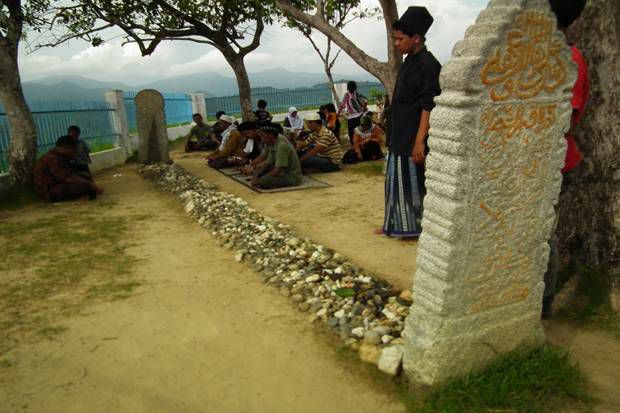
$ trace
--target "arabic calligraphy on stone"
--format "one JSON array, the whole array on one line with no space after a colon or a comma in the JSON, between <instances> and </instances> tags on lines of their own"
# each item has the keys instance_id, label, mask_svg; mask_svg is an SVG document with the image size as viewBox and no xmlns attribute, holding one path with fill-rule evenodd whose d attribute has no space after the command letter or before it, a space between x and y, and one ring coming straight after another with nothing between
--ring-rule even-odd
<instances>
[{"instance_id":1,"label":"arabic calligraphy on stone","mask_svg":"<svg viewBox=\"0 0 620 413\"><path fill-rule=\"evenodd\" d=\"M505 50L498 47L482 69L480 76L482 83L489 88L489 97L495 102L513 99L528 99L536 97L542 92L552 92L566 81L567 69L565 61L562 55L563 45L561 38L554 36L555 30L555 21L541 12L530 10L518 16L513 27L507 34L507 44Z\"/></svg>"}]
</instances>

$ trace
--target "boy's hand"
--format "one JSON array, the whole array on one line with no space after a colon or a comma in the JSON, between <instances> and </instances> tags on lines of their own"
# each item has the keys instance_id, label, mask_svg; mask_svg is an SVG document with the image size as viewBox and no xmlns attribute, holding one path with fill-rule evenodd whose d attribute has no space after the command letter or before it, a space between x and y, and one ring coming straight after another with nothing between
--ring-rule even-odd
<instances>
[{"instance_id":1,"label":"boy's hand","mask_svg":"<svg viewBox=\"0 0 620 413\"><path fill-rule=\"evenodd\" d=\"M413 159L416 164L423 164L425 161L426 156L425 151L425 146L423 140L420 140L415 143L412 155Z\"/></svg>"}]
</instances>

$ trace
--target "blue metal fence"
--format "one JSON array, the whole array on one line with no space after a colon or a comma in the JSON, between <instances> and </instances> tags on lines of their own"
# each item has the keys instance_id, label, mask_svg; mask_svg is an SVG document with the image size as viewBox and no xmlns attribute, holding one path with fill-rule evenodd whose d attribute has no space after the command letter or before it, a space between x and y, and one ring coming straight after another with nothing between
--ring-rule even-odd
<instances>
[{"instance_id":1,"label":"blue metal fence","mask_svg":"<svg viewBox=\"0 0 620 413\"><path fill-rule=\"evenodd\" d=\"M109 104L105 102L29 102L29 106L32 112L37 130L37 140L39 156L54 146L58 137L66 134L69 125L78 125L82 131L82 138L87 140L92 147L113 146L118 145L118 135L114 127L112 116L113 110ZM0 172L8 171L7 157L10 144L10 130L4 109L0 105Z\"/></svg>"},{"instance_id":2,"label":"blue metal fence","mask_svg":"<svg viewBox=\"0 0 620 413\"><path fill-rule=\"evenodd\" d=\"M190 96L184 94L166 93L164 95L165 104L164 110L165 110L166 121L168 125L174 125L184 123L188 123L192 121L192 104ZM128 121L129 130L133 132L137 130L136 110L134 99L138 92L124 92L124 98Z\"/></svg>"},{"instance_id":3,"label":"blue metal fence","mask_svg":"<svg viewBox=\"0 0 620 413\"><path fill-rule=\"evenodd\" d=\"M332 96L331 89L327 86L320 86L320 87L289 89L257 88L252 90L252 102L254 108L259 99L265 99L268 103L268 110L273 113L286 112L290 106L294 106L299 109L306 108L316 108L327 103L332 102ZM205 98L206 102L208 116L214 116L219 110L224 111L229 114L237 114L241 113L239 95L233 96ZM384 90L383 86L378 83L364 83L358 85L358 92L370 98L374 91L383 94Z\"/></svg>"},{"instance_id":4,"label":"blue metal fence","mask_svg":"<svg viewBox=\"0 0 620 413\"><path fill-rule=\"evenodd\" d=\"M114 110L107 102L28 102L34 117L38 135L38 149L40 154L45 152L53 146L57 138L65 134L68 126L74 124L82 128L82 137L95 147L103 147L118 145L118 135L114 128L112 116ZM261 98L269 103L268 109L272 112L285 112L291 105L301 108L313 108L332 101L331 90L326 86L310 88L288 89L259 88L252 90L253 106ZM183 94L164 94L166 118L168 125L192 122L192 105L190 96ZM212 117L218 110L223 110L230 114L240 114L239 96L206 98L208 114ZM8 168L7 158L10 142L10 131L4 110L0 104L0 172L6 172ZM124 92L124 97L130 131L137 130L135 100L136 92ZM383 94L383 87L377 83L358 84L358 90L367 97L371 97L375 91Z\"/></svg>"}]
</instances>

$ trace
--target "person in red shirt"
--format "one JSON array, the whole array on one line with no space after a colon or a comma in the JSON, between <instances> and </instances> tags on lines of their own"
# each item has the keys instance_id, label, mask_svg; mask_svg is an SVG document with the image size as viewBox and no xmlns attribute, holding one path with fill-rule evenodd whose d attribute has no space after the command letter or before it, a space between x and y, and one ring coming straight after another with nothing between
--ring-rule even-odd
<instances>
[{"instance_id":1,"label":"person in red shirt","mask_svg":"<svg viewBox=\"0 0 620 413\"><path fill-rule=\"evenodd\" d=\"M36 192L47 201L54 202L77 199L87 197L93 200L97 195L102 193L102 189L96 186L92 180L75 171L72 165L72 161L74 161L77 144L70 136L62 136L56 143L56 147L52 149L39 160L35 166L34 171L34 184Z\"/></svg>"},{"instance_id":2,"label":"person in red shirt","mask_svg":"<svg viewBox=\"0 0 620 413\"><path fill-rule=\"evenodd\" d=\"M577 47L567 41L572 51L572 59L577 64L578 74L576 82L573 88L571 127L566 135L567 149L564 166L561 171L564 175L563 188L567 185L567 174L576 168L583 161L583 156L579 149L573 136L573 129L581 121L589 95L588 69L585 60ZM548 268L544 278L545 284L545 290L543 296L542 318L549 318L552 314L552 304L555 297L559 267L558 242L555 229L549 242L550 254ZM579 18L585 7L586 0L549 0L551 8L556 16L558 23L558 29L566 35L569 27ZM558 219L556 206L556 227Z\"/></svg>"}]
</instances>

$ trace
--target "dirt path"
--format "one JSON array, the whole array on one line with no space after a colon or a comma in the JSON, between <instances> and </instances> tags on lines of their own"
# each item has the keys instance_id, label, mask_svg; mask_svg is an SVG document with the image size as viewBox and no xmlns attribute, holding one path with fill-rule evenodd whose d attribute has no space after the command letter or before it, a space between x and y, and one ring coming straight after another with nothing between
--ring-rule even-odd
<instances>
[{"instance_id":1,"label":"dirt path","mask_svg":"<svg viewBox=\"0 0 620 413\"><path fill-rule=\"evenodd\" d=\"M257 276L244 265L235 263L231 252L218 247L209 234L186 216L178 202L168 195L158 193L129 166L102 175L100 181L108 190L102 201L110 204L99 209L100 213L122 216L149 215L133 234L129 252L139 260L136 277L146 282L130 299L89 306L87 315L58 320L69 329L51 341L20 345L0 359L0 412L256 412L403 412L402 404L361 373L360 363L349 363L338 355L330 338L313 329L302 314L293 310L288 300L262 284ZM591 380L593 395L602 402L594 410L602 413L620 412L620 341L602 332L583 330L556 321L544 324L549 342L568 349ZM394 271L411 266L410 255L415 248L385 240L388 246L401 248L398 253L388 248L367 258L348 244L328 245L353 252L359 263L392 257L387 267ZM240 187L230 191L268 209L304 209L310 206L296 204L301 193L278 194L263 198ZM211 173L193 160L187 169L198 168L215 184L227 184L226 177ZM329 203L331 208L340 208L348 200L333 187ZM322 233L307 222L299 227L300 232L318 240ZM354 224L341 213L335 228ZM348 188L354 191L367 184L366 177L359 179L365 183L353 183ZM371 239L365 251L371 251L383 242ZM359 246L361 241L349 234L343 238ZM355 179L343 174L328 179ZM114 178L112 174L121 172L123 177Z\"/></svg>"},{"instance_id":2,"label":"dirt path","mask_svg":"<svg viewBox=\"0 0 620 413\"><path fill-rule=\"evenodd\" d=\"M403 242L374 234L374 230L381 227L383 222L384 200L384 176L366 175L353 172L350 167L343 172L315 175L319 179L330 184L330 188L266 194L259 194L235 182L229 178L206 166L204 155L174 153L176 162L190 172L217 186L220 190L240 196L260 212L292 226L298 232L347 256L359 266L373 272L400 289L411 289L415 267L417 244ZM368 165L360 164L363 168Z\"/></svg>"},{"instance_id":3,"label":"dirt path","mask_svg":"<svg viewBox=\"0 0 620 413\"><path fill-rule=\"evenodd\" d=\"M271 412L400 412L405 408L391 396L379 390L371 381L356 374L356 366L347 366L327 339L313 330L300 312L294 311L287 300L260 282L260 278L243 265L235 263L229 251L217 247L210 235L187 217L175 200L154 190L128 167L113 172L124 174L119 179L105 173L99 180L108 191L104 197L117 202L104 213L121 214L140 212L151 215L132 236L134 245L129 252L141 260L137 271L146 283L129 299L90 307L88 315L62 320L69 329L53 341L22 345L8 353L9 365L0 369L0 411L5 412Z\"/></svg>"},{"instance_id":4,"label":"dirt path","mask_svg":"<svg viewBox=\"0 0 620 413\"><path fill-rule=\"evenodd\" d=\"M574 360L578 362L589 379L592 396L596 398L599 402L594 411L602 413L620 412L620 341L608 333L601 331L581 329L561 321L554 321L545 323L545 331L547 338L550 343L567 349Z\"/></svg>"}]
</instances>

